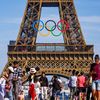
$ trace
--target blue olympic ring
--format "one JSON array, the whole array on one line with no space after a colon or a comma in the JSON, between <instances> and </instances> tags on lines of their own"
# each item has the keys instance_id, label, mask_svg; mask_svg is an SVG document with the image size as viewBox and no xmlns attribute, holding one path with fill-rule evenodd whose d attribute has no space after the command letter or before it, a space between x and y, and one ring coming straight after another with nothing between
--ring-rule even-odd
<instances>
[{"instance_id":1,"label":"blue olympic ring","mask_svg":"<svg viewBox=\"0 0 100 100\"><path fill-rule=\"evenodd\" d=\"M44 24L43 21L40 20L36 20L36 21L35 20L32 26L33 26L33 28L37 32L37 31L42 31L44 28L45 25ZM42 23L42 28L39 30L34 26L37 25L37 22L39 26L39 23ZM38 27L38 26L37 27Z\"/></svg>"}]
</instances>

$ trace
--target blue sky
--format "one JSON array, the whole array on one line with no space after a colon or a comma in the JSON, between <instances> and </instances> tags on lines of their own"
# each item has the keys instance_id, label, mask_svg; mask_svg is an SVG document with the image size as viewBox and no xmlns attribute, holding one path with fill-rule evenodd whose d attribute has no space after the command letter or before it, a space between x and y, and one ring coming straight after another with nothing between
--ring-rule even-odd
<instances>
[{"instance_id":1,"label":"blue sky","mask_svg":"<svg viewBox=\"0 0 100 100\"><path fill-rule=\"evenodd\" d=\"M7 62L7 46L10 40L15 40L17 37L21 21L21 20L23 16L24 11L26 4L26 0L2 0L0 4L0 65L1 69L0 72L1 72L4 66ZM95 50L96 55L98 53L100 54L100 22L100 0L74 0L78 16L81 26L85 40L86 40L87 44L94 44ZM52 38L52 41L56 41L60 42L57 40L63 41L61 37L59 38L60 37L53 38L50 36L46 38L47 37L40 37L39 34L37 40L39 43L39 39L40 40L45 42L47 38L48 41ZM54 16L53 16L57 10L56 7L53 11L52 9L51 12L54 19ZM45 9L43 11L45 14L42 14L41 17L42 18L46 17L46 11L44 11ZM59 19L59 16L56 18ZM56 15L58 14L57 12Z\"/></svg>"}]
</instances>

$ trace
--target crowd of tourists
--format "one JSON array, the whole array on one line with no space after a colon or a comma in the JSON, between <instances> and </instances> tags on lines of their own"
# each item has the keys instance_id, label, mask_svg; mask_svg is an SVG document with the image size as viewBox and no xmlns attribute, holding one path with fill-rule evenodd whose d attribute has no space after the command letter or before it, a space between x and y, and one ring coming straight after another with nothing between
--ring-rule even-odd
<instances>
[{"instance_id":1,"label":"crowd of tourists","mask_svg":"<svg viewBox=\"0 0 100 100\"><path fill-rule=\"evenodd\" d=\"M83 73L85 72L80 72L80 73L77 71L73 71L72 73L72 77L71 75L69 83L70 91L70 99L73 100L100 100L100 59L99 55L95 55L95 59L94 59L95 61L92 65L91 63L90 69L90 73L87 75Z\"/></svg>"},{"instance_id":2,"label":"crowd of tourists","mask_svg":"<svg viewBox=\"0 0 100 100\"><path fill-rule=\"evenodd\" d=\"M95 61L92 65L91 63L90 72L88 75L84 74L84 72L83 71L79 72L75 70L72 71L72 75L70 76L68 86L70 90L70 96L68 97L65 95L61 95L66 92L62 92L64 89L64 85L62 81L57 75L53 75L51 81L48 81L48 79L44 72L41 73L41 76L37 76L37 74L36 74L39 69L37 68L26 68L26 72L22 71L22 69L19 65L19 62L17 61L15 61L11 64L9 66L6 70L7 71L3 73L1 78L0 79L0 100L100 100L100 60L99 55L95 55ZM28 88L27 92L28 94L27 98L25 97L23 85L23 78L25 75L26 73L28 77L26 81L28 82Z\"/></svg>"}]
</instances>

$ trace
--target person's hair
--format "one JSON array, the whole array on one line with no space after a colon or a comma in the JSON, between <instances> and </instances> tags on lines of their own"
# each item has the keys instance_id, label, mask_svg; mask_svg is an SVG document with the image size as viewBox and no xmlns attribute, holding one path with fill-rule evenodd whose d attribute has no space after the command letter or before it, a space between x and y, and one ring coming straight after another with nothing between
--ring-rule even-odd
<instances>
[{"instance_id":1,"label":"person's hair","mask_svg":"<svg viewBox=\"0 0 100 100\"><path fill-rule=\"evenodd\" d=\"M57 75L52 76L56 79L57 77Z\"/></svg>"},{"instance_id":2,"label":"person's hair","mask_svg":"<svg viewBox=\"0 0 100 100\"><path fill-rule=\"evenodd\" d=\"M44 72L42 72L42 75L46 73Z\"/></svg>"},{"instance_id":3,"label":"person's hair","mask_svg":"<svg viewBox=\"0 0 100 100\"><path fill-rule=\"evenodd\" d=\"M77 71L73 70L72 73L72 75L75 75L75 72Z\"/></svg>"},{"instance_id":4,"label":"person's hair","mask_svg":"<svg viewBox=\"0 0 100 100\"><path fill-rule=\"evenodd\" d=\"M76 71L76 77L79 73L79 71Z\"/></svg>"},{"instance_id":5,"label":"person's hair","mask_svg":"<svg viewBox=\"0 0 100 100\"><path fill-rule=\"evenodd\" d=\"M9 65L10 66L12 66L11 62Z\"/></svg>"},{"instance_id":6,"label":"person's hair","mask_svg":"<svg viewBox=\"0 0 100 100\"><path fill-rule=\"evenodd\" d=\"M97 55L99 54L95 55L95 59L100 59L99 55Z\"/></svg>"},{"instance_id":7,"label":"person's hair","mask_svg":"<svg viewBox=\"0 0 100 100\"><path fill-rule=\"evenodd\" d=\"M18 61L14 61L13 63L14 65L18 64Z\"/></svg>"},{"instance_id":8,"label":"person's hair","mask_svg":"<svg viewBox=\"0 0 100 100\"><path fill-rule=\"evenodd\" d=\"M84 73L85 72L81 72L80 75L83 75Z\"/></svg>"}]
</instances>

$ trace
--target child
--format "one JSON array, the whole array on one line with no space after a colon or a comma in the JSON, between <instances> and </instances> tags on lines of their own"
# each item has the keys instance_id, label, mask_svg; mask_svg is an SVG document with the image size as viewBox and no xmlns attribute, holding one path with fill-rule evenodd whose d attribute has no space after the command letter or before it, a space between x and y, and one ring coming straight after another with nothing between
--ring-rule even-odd
<instances>
[{"instance_id":1,"label":"child","mask_svg":"<svg viewBox=\"0 0 100 100\"><path fill-rule=\"evenodd\" d=\"M24 100L24 92L25 91L21 90L19 95L18 96L18 100Z\"/></svg>"},{"instance_id":2,"label":"child","mask_svg":"<svg viewBox=\"0 0 100 100\"><path fill-rule=\"evenodd\" d=\"M5 98L10 98L10 92L11 86L10 85L10 81L7 80L5 86Z\"/></svg>"}]
</instances>

